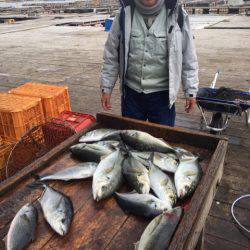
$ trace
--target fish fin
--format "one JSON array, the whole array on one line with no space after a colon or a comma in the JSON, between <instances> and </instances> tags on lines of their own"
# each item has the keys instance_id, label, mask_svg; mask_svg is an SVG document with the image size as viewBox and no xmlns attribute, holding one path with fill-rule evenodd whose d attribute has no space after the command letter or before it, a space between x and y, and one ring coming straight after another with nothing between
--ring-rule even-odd
<instances>
[{"instance_id":1,"label":"fish fin","mask_svg":"<svg viewBox=\"0 0 250 250\"><path fill-rule=\"evenodd\" d=\"M137 250L139 249L139 242L141 241L136 241L138 242L134 243L134 249Z\"/></svg>"},{"instance_id":2,"label":"fish fin","mask_svg":"<svg viewBox=\"0 0 250 250\"><path fill-rule=\"evenodd\" d=\"M46 186L48 185L43 182L39 180L37 180L27 186L30 188L43 188L48 187Z\"/></svg>"}]
</instances>

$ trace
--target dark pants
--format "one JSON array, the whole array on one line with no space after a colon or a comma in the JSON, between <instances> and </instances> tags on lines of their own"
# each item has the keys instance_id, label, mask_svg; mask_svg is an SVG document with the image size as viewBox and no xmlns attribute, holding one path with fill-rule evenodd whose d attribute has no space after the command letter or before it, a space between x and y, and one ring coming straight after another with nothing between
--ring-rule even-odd
<instances>
[{"instance_id":1,"label":"dark pants","mask_svg":"<svg viewBox=\"0 0 250 250\"><path fill-rule=\"evenodd\" d=\"M126 86L124 92L124 96L122 99L122 116L146 121L146 120L163 125L174 126L176 113L175 112L175 106L173 105L170 110L169 105L169 91L162 91L146 94L137 92Z\"/></svg>"}]
</instances>

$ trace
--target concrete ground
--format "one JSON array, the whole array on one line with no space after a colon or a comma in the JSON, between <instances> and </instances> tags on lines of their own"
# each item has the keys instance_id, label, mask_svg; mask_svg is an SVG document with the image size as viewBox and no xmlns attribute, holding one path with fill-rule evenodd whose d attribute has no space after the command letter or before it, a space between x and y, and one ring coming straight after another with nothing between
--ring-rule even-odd
<instances>
[{"instance_id":1,"label":"concrete ground","mask_svg":"<svg viewBox=\"0 0 250 250\"><path fill-rule=\"evenodd\" d=\"M69 86L72 106L72 110L93 114L102 111L100 103L99 86L99 78L102 61L103 47L108 34L100 27L89 28L83 27L55 26L55 24L69 20L82 20L92 16L70 16L60 19L54 19L55 16L46 16L40 19L21 22L12 25L0 24L0 91L6 91L27 81L37 81ZM230 121L230 126L225 133L230 139L229 152L227 156L225 170L222 182L219 188L207 221L205 244L205 249L249 249L249 240L233 225L230 213L230 206L235 198L250 191L249 168L249 132L244 123L244 118L236 117ZM217 69L221 69L221 75L216 86L225 86L248 91L250 87L250 29L202 29L194 31L200 69L199 74L201 87L209 86ZM191 114L184 114L184 100L181 92L176 104L177 112L176 125L190 129L199 129L200 114L198 108ZM233 27L246 26L250 21L250 17L239 16L226 17L227 21L218 23L218 27ZM114 90L112 99L113 113L120 114L120 98L117 84ZM249 226L249 215L250 203L245 206L241 206L240 211L241 217L244 223Z\"/></svg>"}]
</instances>

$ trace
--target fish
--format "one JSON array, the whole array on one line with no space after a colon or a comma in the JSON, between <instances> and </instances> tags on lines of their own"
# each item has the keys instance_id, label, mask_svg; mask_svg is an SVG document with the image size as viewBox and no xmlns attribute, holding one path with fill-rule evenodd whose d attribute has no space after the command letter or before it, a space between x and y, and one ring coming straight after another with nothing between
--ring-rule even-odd
<instances>
[{"instance_id":1,"label":"fish","mask_svg":"<svg viewBox=\"0 0 250 250\"><path fill-rule=\"evenodd\" d=\"M179 159L175 153L167 153L153 152L154 153L152 161L154 165L155 165L161 169L161 170L173 173L175 173L177 169L179 163ZM152 152L150 152L131 151L131 154L141 162L142 164L147 165L148 163L148 159L149 159Z\"/></svg>"},{"instance_id":2,"label":"fish","mask_svg":"<svg viewBox=\"0 0 250 250\"><path fill-rule=\"evenodd\" d=\"M38 218L38 212L34 205L31 203L27 203L18 211L11 223L10 226L9 230L5 239L6 241L6 249L9 250L19 250L26 248L29 244L31 242L35 240L35 236Z\"/></svg>"},{"instance_id":3,"label":"fish","mask_svg":"<svg viewBox=\"0 0 250 250\"><path fill-rule=\"evenodd\" d=\"M166 210L170 210L173 208L168 204L170 203L161 200L151 194L139 194L135 192L130 192L132 193L116 193L116 198L117 202L122 209L126 212L129 213L148 218L151 218L156 216L160 214L164 211Z\"/></svg>"},{"instance_id":4,"label":"fish","mask_svg":"<svg viewBox=\"0 0 250 250\"><path fill-rule=\"evenodd\" d=\"M190 160L182 160L179 165L176 172L175 171L174 179L177 192L178 198L182 199L186 198L192 194L196 188L202 175L202 171L198 161L198 157L197 157Z\"/></svg>"},{"instance_id":5,"label":"fish","mask_svg":"<svg viewBox=\"0 0 250 250\"><path fill-rule=\"evenodd\" d=\"M156 196L160 199L169 203L169 204L172 208L175 204L177 200L177 196L176 189L174 185L174 184L169 176L163 172L156 166L151 162L150 166L149 175L150 182L150 186Z\"/></svg>"},{"instance_id":6,"label":"fish","mask_svg":"<svg viewBox=\"0 0 250 250\"><path fill-rule=\"evenodd\" d=\"M70 149L71 153L78 158L83 161L98 162L100 161L102 157L109 154L113 152L114 150L102 145L94 144L78 143L78 144L71 146Z\"/></svg>"},{"instance_id":7,"label":"fish","mask_svg":"<svg viewBox=\"0 0 250 250\"><path fill-rule=\"evenodd\" d=\"M179 147L175 147L174 149L179 160L193 160L193 159L198 157L196 156L190 152L184 149Z\"/></svg>"},{"instance_id":8,"label":"fish","mask_svg":"<svg viewBox=\"0 0 250 250\"><path fill-rule=\"evenodd\" d=\"M165 154L157 152L154 152L153 164L160 168L161 170L173 173L175 173L177 169L179 164L179 160L175 153L169 153Z\"/></svg>"},{"instance_id":9,"label":"fish","mask_svg":"<svg viewBox=\"0 0 250 250\"><path fill-rule=\"evenodd\" d=\"M116 150L120 143L120 141L114 140L102 140L104 141L100 141L94 142L95 144L103 146L108 148L112 150Z\"/></svg>"},{"instance_id":10,"label":"fish","mask_svg":"<svg viewBox=\"0 0 250 250\"><path fill-rule=\"evenodd\" d=\"M181 207L177 207L172 210L173 211L168 211L164 212L153 219L148 225L141 236L139 243L136 244L136 249L139 250L164 250L168 248L169 244L174 233L178 225L182 215L182 209Z\"/></svg>"},{"instance_id":11,"label":"fish","mask_svg":"<svg viewBox=\"0 0 250 250\"><path fill-rule=\"evenodd\" d=\"M37 181L36 182L30 185L30 187L40 187L44 188L42 195L38 198L38 202L40 203L43 213L44 217L47 222L56 233L62 236L66 235L68 233L71 223L73 219L74 212L72 203L69 197L62 193L52 188L43 182Z\"/></svg>"},{"instance_id":12,"label":"fish","mask_svg":"<svg viewBox=\"0 0 250 250\"><path fill-rule=\"evenodd\" d=\"M122 168L122 164L124 159L124 155L122 151L118 149L101 160L97 167L97 168L93 176L92 187L92 191L94 200L99 201L108 197L112 195L121 185L123 181Z\"/></svg>"},{"instance_id":13,"label":"fish","mask_svg":"<svg viewBox=\"0 0 250 250\"><path fill-rule=\"evenodd\" d=\"M125 157L124 162L123 160L122 172L128 182L129 182L130 186L134 188L138 193L147 194L149 193L150 189L150 182L147 168L138 160L135 157L134 158L132 154L128 153Z\"/></svg>"},{"instance_id":14,"label":"fish","mask_svg":"<svg viewBox=\"0 0 250 250\"><path fill-rule=\"evenodd\" d=\"M119 140L120 138L120 132L119 130L111 129L101 128L103 129L98 129L87 132L86 134L81 137L80 136L79 142L89 143L90 142L95 142L103 140L112 140L116 139Z\"/></svg>"},{"instance_id":15,"label":"fish","mask_svg":"<svg viewBox=\"0 0 250 250\"><path fill-rule=\"evenodd\" d=\"M172 152L174 152L174 149L168 144L162 140L151 135L145 132L134 130L122 130L120 134L121 134L121 137L125 144L137 150L142 151L153 151L165 153Z\"/></svg>"},{"instance_id":16,"label":"fish","mask_svg":"<svg viewBox=\"0 0 250 250\"><path fill-rule=\"evenodd\" d=\"M66 181L74 180L85 179L93 176L94 173L98 164L94 162L83 162L85 163L80 163L74 166L63 169L60 171L54 173L48 174L46 174L42 176L37 176L37 180L38 178L41 182L42 181L59 180Z\"/></svg>"}]
</instances>

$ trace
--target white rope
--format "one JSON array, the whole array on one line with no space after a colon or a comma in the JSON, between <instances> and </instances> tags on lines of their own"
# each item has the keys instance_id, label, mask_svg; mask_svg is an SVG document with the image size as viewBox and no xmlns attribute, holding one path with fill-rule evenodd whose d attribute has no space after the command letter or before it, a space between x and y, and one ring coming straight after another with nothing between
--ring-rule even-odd
<instances>
[{"instance_id":1,"label":"white rope","mask_svg":"<svg viewBox=\"0 0 250 250\"><path fill-rule=\"evenodd\" d=\"M245 227L239 222L234 213L234 207L237 202L242 199L248 197L250 197L250 194L245 194L247 195L244 195L236 199L233 203L231 207L231 213L233 217L233 218L236 222L241 228L249 233L250 233L250 230Z\"/></svg>"}]
</instances>

